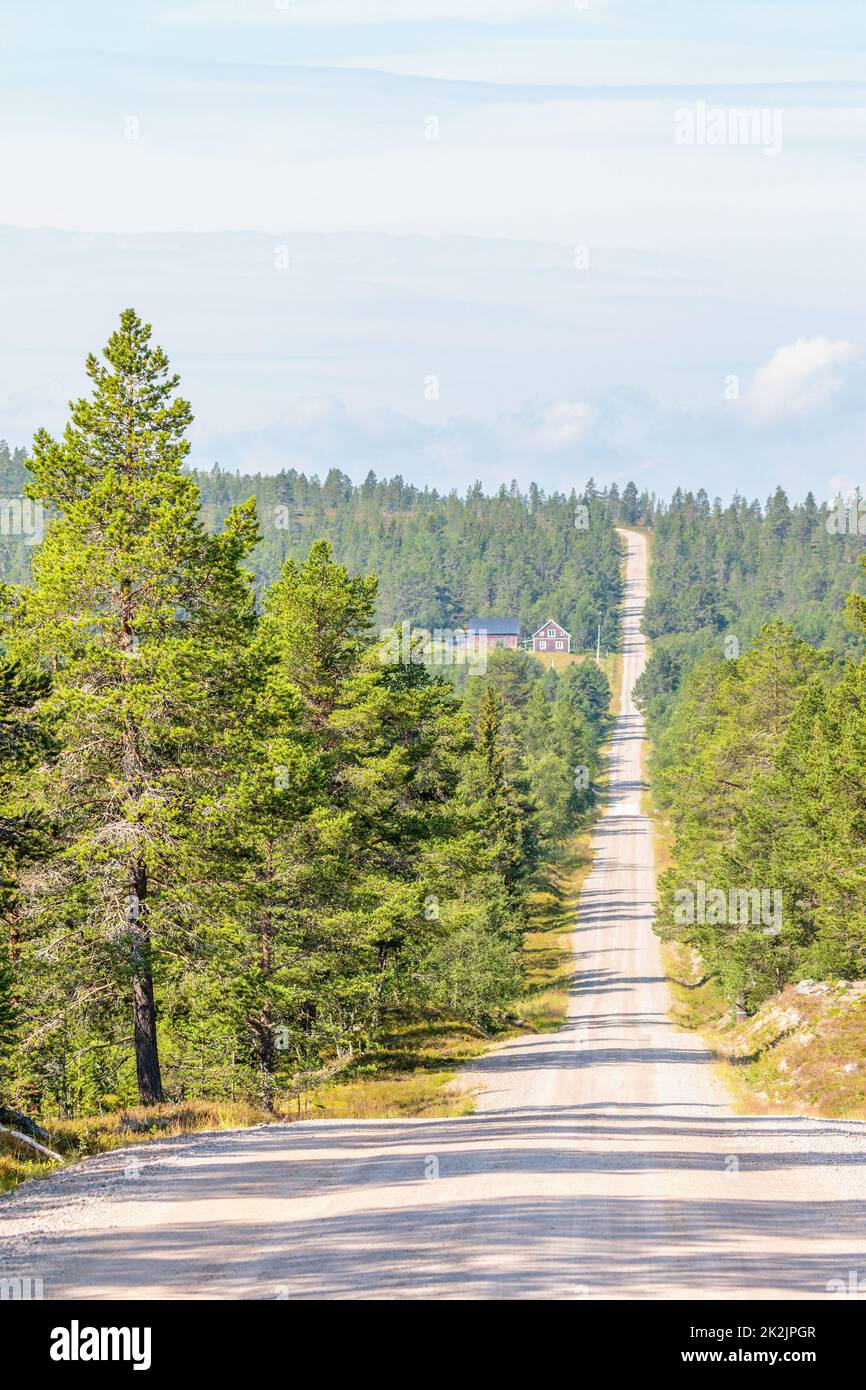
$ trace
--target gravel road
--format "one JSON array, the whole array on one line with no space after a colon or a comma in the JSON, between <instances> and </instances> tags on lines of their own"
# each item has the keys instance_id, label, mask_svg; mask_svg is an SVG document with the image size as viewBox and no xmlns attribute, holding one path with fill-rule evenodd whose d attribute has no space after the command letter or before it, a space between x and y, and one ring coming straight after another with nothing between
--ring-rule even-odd
<instances>
[{"instance_id":1,"label":"gravel road","mask_svg":"<svg viewBox=\"0 0 866 1390\"><path fill-rule=\"evenodd\" d=\"M594 866L584 888L574 936L575 969L566 1026L556 1034L515 1039L477 1061L465 1079L477 1094L477 1114L461 1119L401 1121L313 1121L165 1141L103 1156L28 1185L0 1203L0 1276L41 1276L49 1298L643 1298L823 1298L866 1279L866 1124L785 1117L737 1117L698 1040L673 1028L656 939L651 930L654 890L650 830L640 806L642 722L629 695L646 657L638 623L646 592L646 540L629 532L623 697L611 753L611 794L594 836ZM139 1171L125 1175L132 1157Z\"/></svg>"}]
</instances>

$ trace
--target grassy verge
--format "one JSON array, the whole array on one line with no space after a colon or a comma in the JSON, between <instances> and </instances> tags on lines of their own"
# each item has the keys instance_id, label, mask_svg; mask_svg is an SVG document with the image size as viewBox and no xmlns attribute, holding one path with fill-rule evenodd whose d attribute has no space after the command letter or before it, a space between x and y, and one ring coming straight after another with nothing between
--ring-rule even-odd
<instances>
[{"instance_id":1,"label":"grassy verge","mask_svg":"<svg viewBox=\"0 0 866 1390\"><path fill-rule=\"evenodd\" d=\"M730 1017L730 1006L725 999L715 976L708 976L698 955L689 948L679 943L664 943L661 948L663 963L673 997L671 1013L676 1024L685 1030L706 1033L711 1029L721 1026L725 1017Z\"/></svg>"},{"instance_id":2,"label":"grassy verge","mask_svg":"<svg viewBox=\"0 0 866 1390\"><path fill-rule=\"evenodd\" d=\"M834 1118L866 1119L866 1050L863 1045L866 1022L866 981L803 981L790 986L766 1002L753 1017L739 1023L722 1023L714 1029L714 1043L726 1060L725 1065L738 1109L753 1113L808 1114Z\"/></svg>"},{"instance_id":3,"label":"grassy verge","mask_svg":"<svg viewBox=\"0 0 866 1390\"><path fill-rule=\"evenodd\" d=\"M611 706L611 712L614 717L618 716L619 709L623 670L623 658L622 653L616 652L601 658L601 667L607 678L612 693Z\"/></svg>"},{"instance_id":4,"label":"grassy verge","mask_svg":"<svg viewBox=\"0 0 866 1390\"><path fill-rule=\"evenodd\" d=\"M569 983L573 974L573 955L571 943L577 904L583 883L591 867L591 829L587 829L575 838L531 896L531 926L524 943L526 982L525 994L514 1008L520 1021L542 1032L552 1031L562 1023L566 1012Z\"/></svg>"}]
</instances>

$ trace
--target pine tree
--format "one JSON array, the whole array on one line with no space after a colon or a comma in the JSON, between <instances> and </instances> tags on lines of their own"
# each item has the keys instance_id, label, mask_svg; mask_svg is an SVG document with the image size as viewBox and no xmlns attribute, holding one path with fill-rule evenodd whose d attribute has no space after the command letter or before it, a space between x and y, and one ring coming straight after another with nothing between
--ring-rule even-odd
<instances>
[{"instance_id":1,"label":"pine tree","mask_svg":"<svg viewBox=\"0 0 866 1390\"><path fill-rule=\"evenodd\" d=\"M370 630L376 586L373 578L353 577L333 561L328 543L316 542L304 562L290 562L266 597L258 642L270 669L255 721L261 745L228 818L234 827L234 857L240 871L234 905L240 928L234 978L245 999L264 1100L284 1059L311 1065L325 1052L343 1052L368 1035L386 998L400 999L440 930L438 913L425 915L424 904L455 893L455 793L468 740L466 721L450 686L429 676L417 652L374 641ZM275 1030L281 1029L281 1057L274 1050Z\"/></svg>"},{"instance_id":2,"label":"pine tree","mask_svg":"<svg viewBox=\"0 0 866 1390\"><path fill-rule=\"evenodd\" d=\"M74 402L64 436L56 442L44 430L35 435L30 495L57 510L33 559L33 587L22 595L11 640L12 650L54 673L49 707L62 749L54 775L43 782L42 793L63 839L65 897L46 892L40 906L45 931L66 923L75 899L73 939L96 970L111 970L116 991L126 995L132 1019L139 1096L144 1105L162 1100L155 977L168 944L181 954L203 938L194 885L184 880L196 836L195 807L203 789L232 765L233 714L242 698L253 615L252 592L239 564L258 538L253 505L233 510L219 536L207 535L198 517L199 488L182 470L192 415L161 348L150 346L151 328L126 309L104 352L105 362L87 358L92 397Z\"/></svg>"},{"instance_id":3,"label":"pine tree","mask_svg":"<svg viewBox=\"0 0 866 1390\"><path fill-rule=\"evenodd\" d=\"M635 483L630 481L626 486L623 492L619 508L619 518L627 525L635 525L640 519L640 511L638 493Z\"/></svg>"},{"instance_id":4,"label":"pine tree","mask_svg":"<svg viewBox=\"0 0 866 1390\"><path fill-rule=\"evenodd\" d=\"M476 799L476 813L487 838L493 865L501 875L506 889L515 901L525 874L534 855L526 814L518 789L508 774L506 749L503 742L503 714L501 700L492 684L486 683L475 728L475 746L469 783Z\"/></svg>"},{"instance_id":5,"label":"pine tree","mask_svg":"<svg viewBox=\"0 0 866 1390\"><path fill-rule=\"evenodd\" d=\"M265 598L265 625L278 649L278 658L285 679L301 694L311 725L321 730L335 707L342 682L357 665L361 652L370 644L375 605L376 582L373 576L350 577L345 567L333 562L332 546L325 540L315 541L302 565L290 559Z\"/></svg>"}]
</instances>

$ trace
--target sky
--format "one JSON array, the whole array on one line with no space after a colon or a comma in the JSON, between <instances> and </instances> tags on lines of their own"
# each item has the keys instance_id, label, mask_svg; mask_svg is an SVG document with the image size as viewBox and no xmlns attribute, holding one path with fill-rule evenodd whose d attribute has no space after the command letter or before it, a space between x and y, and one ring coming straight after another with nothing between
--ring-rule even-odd
<instances>
[{"instance_id":1,"label":"sky","mask_svg":"<svg viewBox=\"0 0 866 1390\"><path fill-rule=\"evenodd\" d=\"M107 340L120 310L131 303L153 326L194 405L193 462L269 473L283 467L403 476L442 489L535 480L548 490L631 479L665 497L677 486L764 497L780 483L794 497L863 485L866 195L866 5L789 0L206 0L139 0L135 6L62 0L0 0L0 436L25 447L38 425L61 431L69 399L84 390L83 358Z\"/></svg>"}]
</instances>

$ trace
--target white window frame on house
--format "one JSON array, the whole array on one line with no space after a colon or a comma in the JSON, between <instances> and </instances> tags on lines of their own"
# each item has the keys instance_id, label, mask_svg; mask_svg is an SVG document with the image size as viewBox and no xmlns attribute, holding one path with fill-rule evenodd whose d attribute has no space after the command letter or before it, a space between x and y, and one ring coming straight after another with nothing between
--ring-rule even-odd
<instances>
[{"instance_id":1,"label":"white window frame on house","mask_svg":"<svg viewBox=\"0 0 866 1390\"><path fill-rule=\"evenodd\" d=\"M554 638L556 634L555 633L555 629L551 627L548 629L547 636L549 638Z\"/></svg>"},{"instance_id":2,"label":"white window frame on house","mask_svg":"<svg viewBox=\"0 0 866 1390\"><path fill-rule=\"evenodd\" d=\"M547 646L546 640L542 639L539 639L539 650L546 650Z\"/></svg>"},{"instance_id":3,"label":"white window frame on house","mask_svg":"<svg viewBox=\"0 0 866 1390\"><path fill-rule=\"evenodd\" d=\"M562 650L564 646L564 642L561 640L557 640L555 643L555 648L558 650Z\"/></svg>"}]
</instances>

